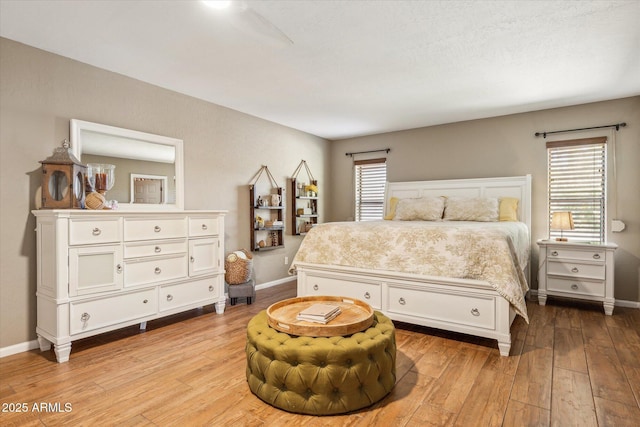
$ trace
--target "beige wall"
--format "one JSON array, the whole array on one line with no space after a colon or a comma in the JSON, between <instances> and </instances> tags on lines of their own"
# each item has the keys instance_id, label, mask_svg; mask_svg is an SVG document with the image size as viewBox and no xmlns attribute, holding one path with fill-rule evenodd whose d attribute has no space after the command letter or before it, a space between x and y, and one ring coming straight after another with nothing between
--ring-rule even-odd
<instances>
[{"instance_id":1,"label":"beige wall","mask_svg":"<svg viewBox=\"0 0 640 427\"><path fill-rule=\"evenodd\" d=\"M46 159L69 134L69 119L75 118L183 139L185 160L185 208L190 209L227 209L226 250L249 248L249 217L248 184L263 164L268 165L279 185L284 185L301 160L305 159L321 185L327 181L330 143L320 138L218 106L4 39L0 38L0 342L0 348L35 339L36 311L36 280L35 219L30 213L40 181L40 160ZM257 254L255 264L258 284L288 277L284 257L293 258L301 238L287 234L284 249ZM320 201L320 216L324 217L325 202Z\"/></svg>"},{"instance_id":2,"label":"beige wall","mask_svg":"<svg viewBox=\"0 0 640 427\"><path fill-rule=\"evenodd\" d=\"M609 137L609 165L609 220L616 218L626 222L626 229L620 233L608 233L608 239L620 245L616 255L616 299L640 302L640 96L611 101L444 125L351 139L332 143L331 160L332 186L330 220L345 220L353 217L352 159L344 153L387 148L393 149L387 156L389 181L402 181L507 176L531 174L533 178L533 213L532 240L549 237L546 222L546 151L544 138L534 136L534 132L590 127L627 121L628 126L619 131L605 130L554 135L555 139L571 139L588 136L603 135ZM533 245L534 284L537 288L537 246ZM617 186L613 175L614 143Z\"/></svg>"}]
</instances>

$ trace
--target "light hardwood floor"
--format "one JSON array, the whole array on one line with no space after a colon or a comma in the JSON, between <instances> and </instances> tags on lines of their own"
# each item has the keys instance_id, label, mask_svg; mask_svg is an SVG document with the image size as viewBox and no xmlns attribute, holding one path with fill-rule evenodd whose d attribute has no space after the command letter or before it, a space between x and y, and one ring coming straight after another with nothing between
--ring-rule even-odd
<instances>
[{"instance_id":1,"label":"light hardwood floor","mask_svg":"<svg viewBox=\"0 0 640 427\"><path fill-rule=\"evenodd\" d=\"M528 303L530 325L517 317L512 329L514 340L510 357L500 357L495 341L482 339L403 324L396 324L397 356L397 383L392 392L380 402L367 409L340 416L319 417L290 414L263 403L249 391L245 377L245 327L250 318L273 302L296 295L293 282L259 291L255 304L228 306L224 315L218 315L209 307L149 323L146 333L132 327L74 343L70 362L57 364L53 352L30 351L0 359L0 398L3 410L0 414L0 425L167 426L171 425L252 426L416 426L439 425L482 426L637 426L640 419L640 310L617 307L613 316L604 316L601 306L553 301L543 308L534 301ZM60 406L61 412L34 412L33 405L42 403ZM27 413L5 412L17 404L27 404Z\"/></svg>"}]
</instances>

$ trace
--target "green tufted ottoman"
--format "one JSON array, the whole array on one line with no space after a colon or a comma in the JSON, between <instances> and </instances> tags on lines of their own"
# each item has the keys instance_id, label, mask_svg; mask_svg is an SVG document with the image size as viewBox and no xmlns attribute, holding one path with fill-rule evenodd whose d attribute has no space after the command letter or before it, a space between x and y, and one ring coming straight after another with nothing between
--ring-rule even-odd
<instances>
[{"instance_id":1,"label":"green tufted ottoman","mask_svg":"<svg viewBox=\"0 0 640 427\"><path fill-rule=\"evenodd\" d=\"M339 414L364 408L380 400L389 393L395 384L396 374L396 354L395 329L391 320L379 312L375 312L372 326L368 329L350 336L322 337L318 338L288 335L269 327L266 311L263 310L250 320L247 329L246 355L247 359L246 375L251 391L262 400L276 407L290 412L317 415Z\"/></svg>"}]
</instances>

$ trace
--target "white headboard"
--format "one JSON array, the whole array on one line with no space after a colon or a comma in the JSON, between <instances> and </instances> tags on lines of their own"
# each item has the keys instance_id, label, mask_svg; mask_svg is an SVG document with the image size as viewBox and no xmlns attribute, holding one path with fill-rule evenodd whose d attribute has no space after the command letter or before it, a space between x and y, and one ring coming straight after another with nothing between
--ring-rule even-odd
<instances>
[{"instance_id":1,"label":"white headboard","mask_svg":"<svg viewBox=\"0 0 640 427\"><path fill-rule=\"evenodd\" d=\"M524 176L446 180L401 182L387 182L385 198L385 215L388 209L388 202L391 197L404 198L415 198L427 196L455 196L478 197L513 197L519 199L518 208L518 218L528 226L531 231L531 175Z\"/></svg>"}]
</instances>

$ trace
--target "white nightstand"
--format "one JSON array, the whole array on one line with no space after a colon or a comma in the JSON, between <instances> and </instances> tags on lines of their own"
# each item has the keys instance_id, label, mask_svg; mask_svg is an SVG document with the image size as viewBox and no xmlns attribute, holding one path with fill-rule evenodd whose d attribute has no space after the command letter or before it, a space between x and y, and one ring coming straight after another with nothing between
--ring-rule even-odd
<instances>
[{"instance_id":1,"label":"white nightstand","mask_svg":"<svg viewBox=\"0 0 640 427\"><path fill-rule=\"evenodd\" d=\"M597 301L602 301L606 315L612 315L614 306L614 255L617 245L612 243L595 244L572 242L561 242L553 240L540 240L536 242L540 248L539 258L538 297L540 305L545 305L548 295Z\"/></svg>"}]
</instances>

